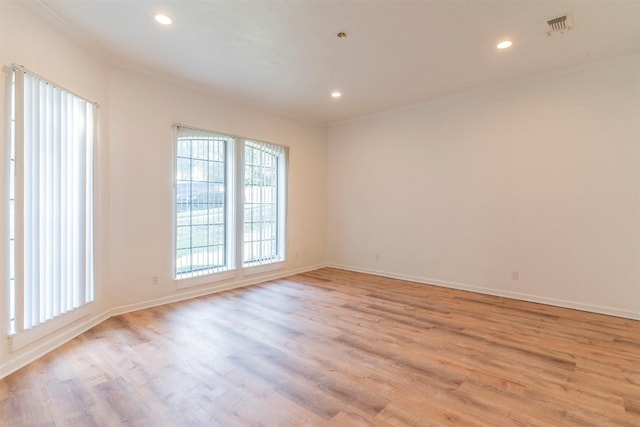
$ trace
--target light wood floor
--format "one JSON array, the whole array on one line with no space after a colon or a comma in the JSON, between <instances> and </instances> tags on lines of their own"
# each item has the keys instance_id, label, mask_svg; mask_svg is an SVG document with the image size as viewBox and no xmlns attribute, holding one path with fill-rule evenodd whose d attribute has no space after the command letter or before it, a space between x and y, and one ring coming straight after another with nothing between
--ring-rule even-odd
<instances>
[{"instance_id":1,"label":"light wood floor","mask_svg":"<svg viewBox=\"0 0 640 427\"><path fill-rule=\"evenodd\" d=\"M1 426L416 426L449 425L512 426L640 426L640 322L330 269L324 269L259 285L115 317L0 382Z\"/></svg>"}]
</instances>

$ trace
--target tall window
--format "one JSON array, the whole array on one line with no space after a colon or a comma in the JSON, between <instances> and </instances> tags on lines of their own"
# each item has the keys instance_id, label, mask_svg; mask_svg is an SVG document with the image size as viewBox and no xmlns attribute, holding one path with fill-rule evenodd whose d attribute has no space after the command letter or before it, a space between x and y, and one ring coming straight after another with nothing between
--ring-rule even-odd
<instances>
[{"instance_id":1,"label":"tall window","mask_svg":"<svg viewBox=\"0 0 640 427\"><path fill-rule=\"evenodd\" d=\"M223 271L230 267L227 241L227 226L226 215L227 151L233 147L231 138L178 126L176 148L176 243L175 266L177 278L193 277Z\"/></svg>"},{"instance_id":2,"label":"tall window","mask_svg":"<svg viewBox=\"0 0 640 427\"><path fill-rule=\"evenodd\" d=\"M280 219L284 214L283 208L284 204L284 148L276 145L252 141L244 141L244 231L243 260L244 266L270 263L281 260L283 256L284 236Z\"/></svg>"},{"instance_id":3,"label":"tall window","mask_svg":"<svg viewBox=\"0 0 640 427\"><path fill-rule=\"evenodd\" d=\"M175 218L175 279L185 279L232 270L239 266L245 268L284 261L285 235L286 148L271 144L199 130L179 125L176 129Z\"/></svg>"},{"instance_id":4,"label":"tall window","mask_svg":"<svg viewBox=\"0 0 640 427\"><path fill-rule=\"evenodd\" d=\"M12 71L11 108L11 160L10 195L10 310L10 333L22 333L87 304L94 300L93 199L93 150L95 139L96 106L79 97L15 66Z\"/></svg>"}]
</instances>

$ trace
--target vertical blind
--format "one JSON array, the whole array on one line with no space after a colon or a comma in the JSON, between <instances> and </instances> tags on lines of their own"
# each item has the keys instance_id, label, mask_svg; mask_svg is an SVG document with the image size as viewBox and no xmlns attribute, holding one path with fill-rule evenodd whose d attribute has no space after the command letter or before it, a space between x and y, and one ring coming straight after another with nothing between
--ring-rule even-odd
<instances>
[{"instance_id":1,"label":"vertical blind","mask_svg":"<svg viewBox=\"0 0 640 427\"><path fill-rule=\"evenodd\" d=\"M12 269L15 273L14 288L11 293L11 311L15 316L12 323L12 332L23 332L94 300L93 190L93 150L96 137L96 105L79 97L19 68L14 68L12 96L12 143L16 172L11 184L15 200L10 234L15 237L11 257L15 264Z\"/></svg>"}]
</instances>

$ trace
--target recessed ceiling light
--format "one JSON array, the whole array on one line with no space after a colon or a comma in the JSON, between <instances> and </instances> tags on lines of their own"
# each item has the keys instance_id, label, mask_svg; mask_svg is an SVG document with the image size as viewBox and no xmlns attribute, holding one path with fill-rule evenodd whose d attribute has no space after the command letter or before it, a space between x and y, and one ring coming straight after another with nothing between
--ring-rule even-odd
<instances>
[{"instance_id":1,"label":"recessed ceiling light","mask_svg":"<svg viewBox=\"0 0 640 427\"><path fill-rule=\"evenodd\" d=\"M511 47L513 43L509 40L505 40L497 44L497 48L500 49L505 49Z\"/></svg>"},{"instance_id":2,"label":"recessed ceiling light","mask_svg":"<svg viewBox=\"0 0 640 427\"><path fill-rule=\"evenodd\" d=\"M172 23L172 19L167 15L163 14L156 14L154 18L156 21L157 22L163 25L169 25Z\"/></svg>"},{"instance_id":3,"label":"recessed ceiling light","mask_svg":"<svg viewBox=\"0 0 640 427\"><path fill-rule=\"evenodd\" d=\"M331 97L336 98L340 98L342 95L342 93L338 91L334 91L331 93Z\"/></svg>"}]
</instances>

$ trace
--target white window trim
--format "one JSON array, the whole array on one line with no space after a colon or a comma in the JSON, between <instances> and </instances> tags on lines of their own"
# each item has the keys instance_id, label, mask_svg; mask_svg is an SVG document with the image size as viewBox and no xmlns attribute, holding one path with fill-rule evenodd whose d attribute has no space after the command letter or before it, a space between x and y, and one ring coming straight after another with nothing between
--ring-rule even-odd
<instances>
[{"instance_id":1,"label":"white window trim","mask_svg":"<svg viewBox=\"0 0 640 427\"><path fill-rule=\"evenodd\" d=\"M179 124L173 124L173 184L172 209L173 227L172 250L172 274L174 283L177 289L187 288L230 279L235 277L235 244L234 240L235 226L235 196L232 191L225 191L225 248L227 265L218 271L200 275L183 274L181 278L176 272L177 232L177 169L177 152L178 128L182 127L206 133L230 138L231 140L225 150L226 164L233 164L237 144L236 137L222 133ZM233 168L227 168L225 180L227 187L235 188L236 179L233 173Z\"/></svg>"},{"instance_id":2,"label":"white window trim","mask_svg":"<svg viewBox=\"0 0 640 427\"><path fill-rule=\"evenodd\" d=\"M278 218L281 224L278 230L278 252L282 255L275 261L267 264L243 265L242 242L244 227L244 141L263 142L258 140L195 127L177 123L173 124L173 189L172 210L173 224L172 259L172 271L173 279L176 289L183 289L236 279L286 268L286 257L288 220L287 218L289 153L289 147L280 145L284 151L284 156L278 178L280 185L278 195ZM227 252L229 256L229 265L222 271L191 277L177 278L176 271L177 222L176 211L177 173L177 127L184 127L221 136L233 138L232 148L227 149L227 163L234 166L227 169L227 186L235 191L225 191L227 207L225 211L227 224Z\"/></svg>"},{"instance_id":3,"label":"white window trim","mask_svg":"<svg viewBox=\"0 0 640 427\"><path fill-rule=\"evenodd\" d=\"M286 260L284 257L283 259L266 264L245 266L242 268L244 276L250 276L281 269L285 268L286 264Z\"/></svg>"},{"instance_id":4,"label":"white window trim","mask_svg":"<svg viewBox=\"0 0 640 427\"><path fill-rule=\"evenodd\" d=\"M275 260L269 263L249 263L241 262L243 271L243 275L249 275L281 269L285 267L287 242L286 243L287 232L286 234L287 222L287 209L289 153L288 147L282 146L284 153L283 157L277 161L281 162L278 173L277 216L280 223L278 227L277 236L278 247L277 252L280 256ZM240 208L242 217L240 219L241 233L243 232L242 228L244 223L244 211L242 203L244 196L245 185L244 180L244 171L241 171L241 179L240 190L242 194ZM242 260L242 254L240 253L238 258ZM242 165L245 165L243 160Z\"/></svg>"}]
</instances>

